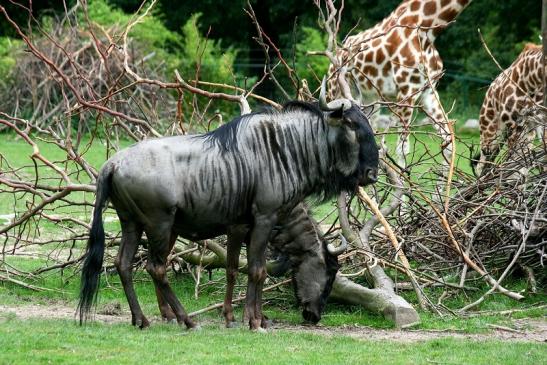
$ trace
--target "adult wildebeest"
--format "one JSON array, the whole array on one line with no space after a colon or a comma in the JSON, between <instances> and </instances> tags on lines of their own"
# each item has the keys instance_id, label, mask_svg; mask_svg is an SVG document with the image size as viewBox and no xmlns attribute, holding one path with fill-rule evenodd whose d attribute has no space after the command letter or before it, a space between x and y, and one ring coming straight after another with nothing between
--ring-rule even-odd
<instances>
[{"instance_id":1,"label":"adult wildebeest","mask_svg":"<svg viewBox=\"0 0 547 365\"><path fill-rule=\"evenodd\" d=\"M281 225L274 227L270 241L272 248L281 254L283 263L277 265L278 275L284 274L291 267L296 298L303 308L302 315L306 321L315 323L319 321L329 295L339 267L337 256L346 249L347 245L342 236L342 245L336 248L327 242L320 232L315 221L311 218L305 205L299 203ZM240 245L229 251L227 259L227 285L223 311L227 327L232 327L237 324L234 319L232 304L233 291L238 271L239 253Z\"/></svg>"},{"instance_id":2,"label":"adult wildebeest","mask_svg":"<svg viewBox=\"0 0 547 365\"><path fill-rule=\"evenodd\" d=\"M132 283L131 262L143 231L148 237L148 259L146 268L153 279L159 299L163 299L173 311L179 323L191 328L195 326L170 287L166 275L166 259L178 235L193 240L210 238L227 233L229 256L239 249L248 232L248 284L245 310L251 329L260 329L262 317L261 298L265 276L265 249L276 222L283 222L297 204L309 196L331 197L343 190L352 191L356 186L375 182L377 178L378 151L373 132L365 116L358 107L347 100L336 100L326 105L323 86L320 109L311 104L299 102L288 103L281 112L270 111L242 116L209 133L201 135L169 137L144 141L117 153L105 163L98 176L95 205L87 255L83 268L79 307L81 320L85 319L96 297L104 252L104 233L101 215L108 198L114 205L121 223L122 238L116 263L132 314L132 323L142 327L148 325L136 297Z\"/></svg>"}]
</instances>

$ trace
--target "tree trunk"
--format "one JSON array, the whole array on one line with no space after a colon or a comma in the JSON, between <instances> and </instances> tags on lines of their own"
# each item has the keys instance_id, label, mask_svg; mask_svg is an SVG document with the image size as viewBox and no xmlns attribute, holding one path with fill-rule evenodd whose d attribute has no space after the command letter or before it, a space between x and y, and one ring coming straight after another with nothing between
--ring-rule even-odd
<instances>
[{"instance_id":1,"label":"tree trunk","mask_svg":"<svg viewBox=\"0 0 547 365\"><path fill-rule=\"evenodd\" d=\"M394 322L395 326L399 328L408 327L420 322L417 312L406 300L395 294L393 282L378 265L369 269L374 280L375 289L370 289L362 286L338 274L335 280L330 298L339 302L362 306L366 309L375 312L383 314L385 318ZM191 264L198 265L201 261L202 267L213 268L221 268L226 266L226 251L222 246L213 241L208 241L206 247L215 254L200 257L198 252L189 253L181 256L185 261ZM267 262L267 272L276 276L281 276L285 274L288 268L285 264L274 261ZM247 273L247 259L240 258L239 265L241 273Z\"/></svg>"}]
</instances>

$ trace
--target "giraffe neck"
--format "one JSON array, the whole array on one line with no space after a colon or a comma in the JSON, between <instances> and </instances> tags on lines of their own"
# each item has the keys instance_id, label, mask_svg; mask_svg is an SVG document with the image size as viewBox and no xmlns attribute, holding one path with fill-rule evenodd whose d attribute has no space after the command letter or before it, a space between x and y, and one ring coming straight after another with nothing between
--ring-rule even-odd
<instances>
[{"instance_id":1,"label":"giraffe neck","mask_svg":"<svg viewBox=\"0 0 547 365\"><path fill-rule=\"evenodd\" d=\"M431 41L460 14L469 4L473 0L405 0L391 15L383 25L388 28L396 24L406 26L416 27L417 26L427 29L428 37Z\"/></svg>"},{"instance_id":2,"label":"giraffe neck","mask_svg":"<svg viewBox=\"0 0 547 365\"><path fill-rule=\"evenodd\" d=\"M511 73L510 77L515 81L521 85L521 87L528 91L535 91L542 92L544 70L542 46L531 44L527 44L512 66L510 67L517 70Z\"/></svg>"}]
</instances>

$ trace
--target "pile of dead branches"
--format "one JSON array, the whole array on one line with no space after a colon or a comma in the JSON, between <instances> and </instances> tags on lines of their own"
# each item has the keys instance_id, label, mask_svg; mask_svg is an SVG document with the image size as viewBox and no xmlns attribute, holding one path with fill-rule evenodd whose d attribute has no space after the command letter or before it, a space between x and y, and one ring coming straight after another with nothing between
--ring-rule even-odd
<instances>
[{"instance_id":1,"label":"pile of dead branches","mask_svg":"<svg viewBox=\"0 0 547 365\"><path fill-rule=\"evenodd\" d=\"M87 120L81 124L69 119L86 118L80 101L84 100L115 112L113 125L119 124L133 135L140 137L147 134L151 128L165 130L175 119L177 104L176 93L158 93L158 89L146 83L137 83L127 72L127 66L152 79L164 79L168 69L164 62L155 59L155 52L147 52L148 47L131 38L124 43L127 30L119 25L114 25L107 29L87 18L87 11L81 16L86 7L74 6L62 19L52 18L47 30L40 27L40 31L27 37L34 49L29 52L22 48L18 50L14 56L16 64L9 76L9 81L2 83L0 109L10 115L27 119L40 129L56 128L59 123L69 123L89 134L95 126ZM0 126L0 130L5 130L6 126Z\"/></svg>"},{"instance_id":2,"label":"pile of dead branches","mask_svg":"<svg viewBox=\"0 0 547 365\"><path fill-rule=\"evenodd\" d=\"M446 228L431 210L424 210L420 204L410 205L409 210L402 215L399 222L404 229L405 243L405 250L412 259L419 263L421 268L438 273L448 270L460 272L461 277L460 284L463 285L469 272L460 251L464 252L487 272L497 275L505 271L520 271L527 275L535 292L535 274L539 274L539 279L545 280L545 264L547 264L547 170L547 150L545 144L536 144L533 148L524 142L506 151L490 169L478 179L459 171L462 178L453 184L457 192L451 201L447 214L447 220L450 224L454 238L460 247L455 247L450 241Z\"/></svg>"}]
</instances>

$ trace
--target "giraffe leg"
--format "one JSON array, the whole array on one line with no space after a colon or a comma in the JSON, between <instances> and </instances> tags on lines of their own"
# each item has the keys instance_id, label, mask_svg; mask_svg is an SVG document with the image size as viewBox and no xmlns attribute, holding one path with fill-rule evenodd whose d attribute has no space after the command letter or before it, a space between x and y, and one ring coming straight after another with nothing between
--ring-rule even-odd
<instances>
[{"instance_id":1,"label":"giraffe leg","mask_svg":"<svg viewBox=\"0 0 547 365\"><path fill-rule=\"evenodd\" d=\"M410 124L413 112L413 107L397 107L395 112L400 121L401 127L402 125L402 130L398 137L397 147L396 148L397 162L401 168L405 169L407 165L406 161L406 157L410 151L410 143L409 139L410 131ZM410 95L399 93L397 98L399 103L403 103L409 105L414 105L415 100L414 91L415 90L411 90Z\"/></svg>"},{"instance_id":2,"label":"giraffe leg","mask_svg":"<svg viewBox=\"0 0 547 365\"><path fill-rule=\"evenodd\" d=\"M448 174L448 167L452 158L453 153L453 149L450 132L448 124L449 122L443 113L442 107L439 102L435 94L430 88L424 91L422 98L424 110L432 120L433 124L438 136L441 138L441 148L443 159L441 166L441 172L444 177ZM435 189L438 193L433 195L433 199L438 202L442 202L443 192L445 189L445 183L443 177L437 181Z\"/></svg>"},{"instance_id":3,"label":"giraffe leg","mask_svg":"<svg viewBox=\"0 0 547 365\"><path fill-rule=\"evenodd\" d=\"M435 129L442 140L441 147L446 166L452 158L453 148L449 129L447 124L448 122L443 115L442 108L439 102L431 89L428 89L423 92L422 98L423 106L425 111L432 120Z\"/></svg>"}]
</instances>

